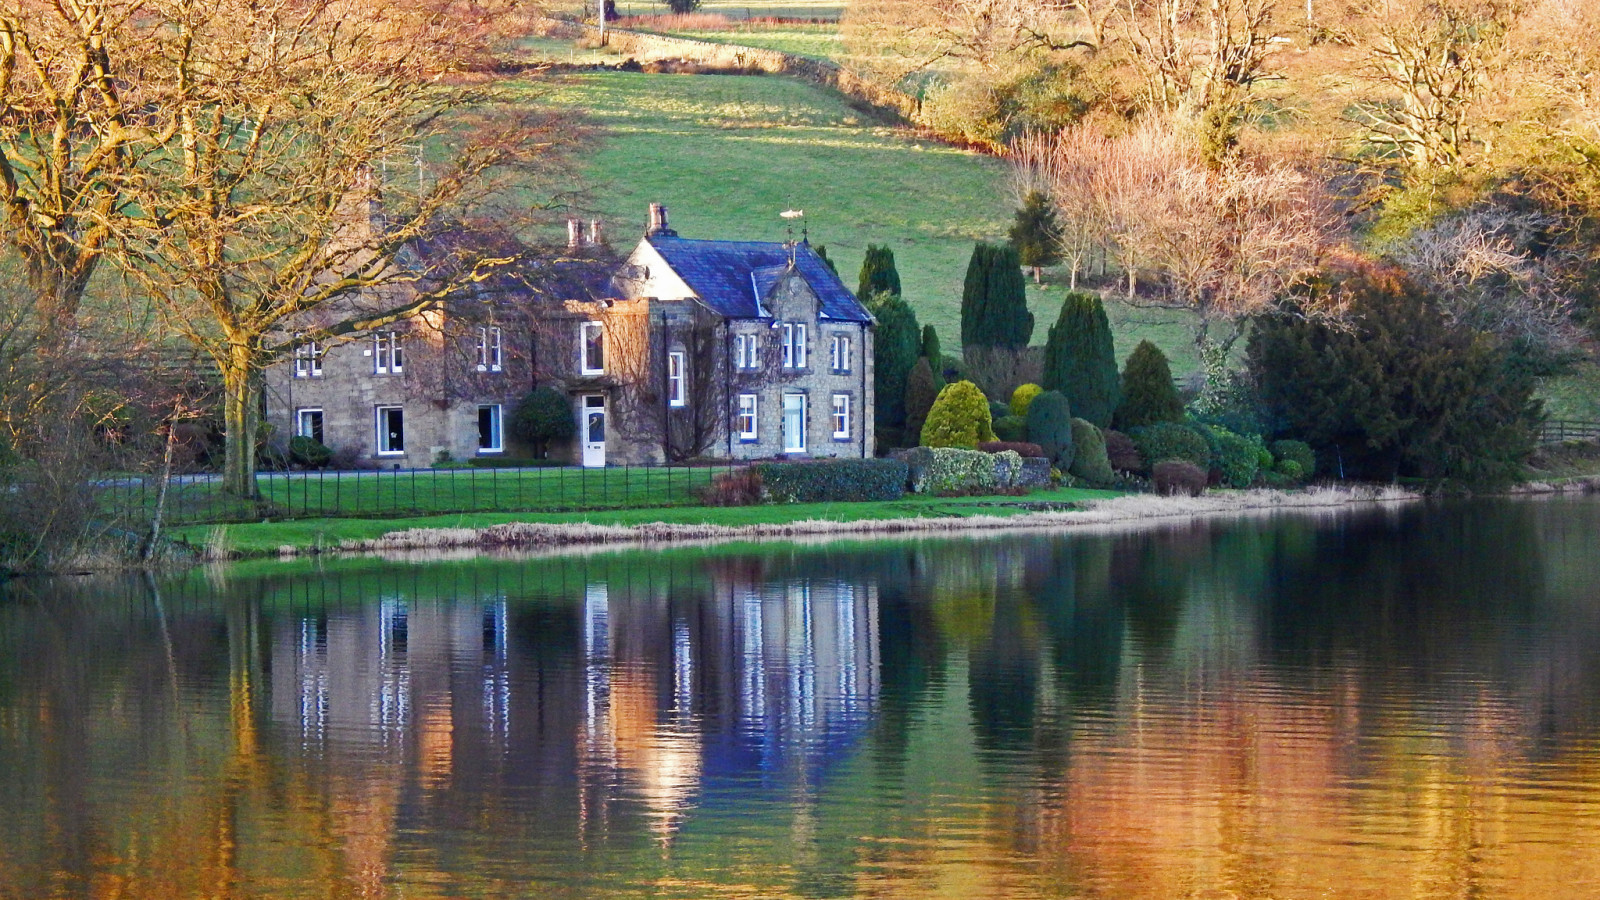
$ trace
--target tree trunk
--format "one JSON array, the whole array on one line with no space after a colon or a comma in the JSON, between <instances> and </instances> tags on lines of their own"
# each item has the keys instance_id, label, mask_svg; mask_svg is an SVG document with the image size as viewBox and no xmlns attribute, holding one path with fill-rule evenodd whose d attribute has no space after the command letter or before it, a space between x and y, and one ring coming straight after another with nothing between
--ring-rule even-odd
<instances>
[{"instance_id":1,"label":"tree trunk","mask_svg":"<svg viewBox=\"0 0 1600 900\"><path fill-rule=\"evenodd\" d=\"M260 498L256 480L255 442L259 424L259 375L247 348L235 345L229 359L223 366L225 455L223 481L223 490L232 496L253 500Z\"/></svg>"}]
</instances>

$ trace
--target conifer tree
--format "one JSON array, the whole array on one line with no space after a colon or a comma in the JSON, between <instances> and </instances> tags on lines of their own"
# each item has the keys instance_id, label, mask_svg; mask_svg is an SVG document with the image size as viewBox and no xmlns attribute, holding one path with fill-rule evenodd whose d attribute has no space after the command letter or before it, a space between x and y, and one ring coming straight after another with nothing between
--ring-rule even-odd
<instances>
[{"instance_id":1,"label":"conifer tree","mask_svg":"<svg viewBox=\"0 0 1600 900\"><path fill-rule=\"evenodd\" d=\"M1074 454L1073 434L1071 424L1073 418L1070 403L1060 391L1044 391L1029 404L1026 417L1028 440L1040 446L1055 467L1065 470L1071 465Z\"/></svg>"},{"instance_id":2,"label":"conifer tree","mask_svg":"<svg viewBox=\"0 0 1600 900\"><path fill-rule=\"evenodd\" d=\"M902 294L900 278L896 269L892 250L887 245L881 246L869 244L867 248L860 273L857 296L864 299L880 293L886 293L898 296Z\"/></svg>"},{"instance_id":3,"label":"conifer tree","mask_svg":"<svg viewBox=\"0 0 1600 900\"><path fill-rule=\"evenodd\" d=\"M1014 248L979 243L974 248L964 283L961 311L962 344L964 348L995 347L1017 350L1027 347L1035 321L1026 304L1026 285L1021 273L1021 263Z\"/></svg>"},{"instance_id":4,"label":"conifer tree","mask_svg":"<svg viewBox=\"0 0 1600 900\"><path fill-rule=\"evenodd\" d=\"M1117 429L1124 430L1164 422L1177 422L1183 418L1183 403L1173 383L1169 364L1161 350L1148 340L1144 340L1135 348L1126 361L1122 376L1122 397L1114 417Z\"/></svg>"},{"instance_id":5,"label":"conifer tree","mask_svg":"<svg viewBox=\"0 0 1600 900\"><path fill-rule=\"evenodd\" d=\"M1040 281L1042 267L1054 265L1060 261L1060 226L1056 218L1054 207L1045 191L1031 190L1027 195L1021 208L1017 210L1016 219L1009 233L1011 244L1018 252L1021 264L1030 268L1036 283Z\"/></svg>"},{"instance_id":6,"label":"conifer tree","mask_svg":"<svg viewBox=\"0 0 1600 900\"><path fill-rule=\"evenodd\" d=\"M838 271L836 264L829 258L825 245L816 245L813 249L819 258L837 275Z\"/></svg>"},{"instance_id":7,"label":"conifer tree","mask_svg":"<svg viewBox=\"0 0 1600 900\"><path fill-rule=\"evenodd\" d=\"M930 324L924 326L922 332L922 356L928 360L936 393L944 387L946 383L943 374L943 356L940 341L934 326Z\"/></svg>"},{"instance_id":8,"label":"conifer tree","mask_svg":"<svg viewBox=\"0 0 1600 900\"><path fill-rule=\"evenodd\" d=\"M1100 427L1108 427L1121 394L1113 340L1102 302L1098 296L1081 292L1071 292L1065 299L1057 322L1050 330L1046 346L1042 386L1047 390L1057 390L1068 397L1073 411L1077 416Z\"/></svg>"},{"instance_id":9,"label":"conifer tree","mask_svg":"<svg viewBox=\"0 0 1600 900\"><path fill-rule=\"evenodd\" d=\"M918 441L930 410L940 391L937 386L927 357L920 357L907 378L905 393L906 423L906 443L910 444L914 441Z\"/></svg>"},{"instance_id":10,"label":"conifer tree","mask_svg":"<svg viewBox=\"0 0 1600 900\"><path fill-rule=\"evenodd\" d=\"M905 395L907 377L921 355L920 327L910 306L897 294L881 292L867 296L867 308L877 320L874 342L875 417L877 425L886 428L902 428L906 421Z\"/></svg>"}]
</instances>

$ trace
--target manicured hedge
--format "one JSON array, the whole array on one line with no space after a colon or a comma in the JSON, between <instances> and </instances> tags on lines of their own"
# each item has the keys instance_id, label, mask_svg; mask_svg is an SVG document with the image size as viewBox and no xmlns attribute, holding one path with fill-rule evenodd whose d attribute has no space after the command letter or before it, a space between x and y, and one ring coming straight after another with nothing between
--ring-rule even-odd
<instances>
[{"instance_id":1,"label":"manicured hedge","mask_svg":"<svg viewBox=\"0 0 1600 900\"><path fill-rule=\"evenodd\" d=\"M327 466L331 460L333 453L331 449L309 436L297 435L290 439L288 446L288 454L291 462L309 468L319 469Z\"/></svg>"},{"instance_id":2,"label":"manicured hedge","mask_svg":"<svg viewBox=\"0 0 1600 900\"><path fill-rule=\"evenodd\" d=\"M995 456L981 451L952 448L933 448L931 460L924 471L920 492L933 493L964 493L997 486Z\"/></svg>"},{"instance_id":3,"label":"manicured hedge","mask_svg":"<svg viewBox=\"0 0 1600 900\"><path fill-rule=\"evenodd\" d=\"M1184 495L1199 496L1205 489L1208 479L1206 471L1186 460L1176 459L1167 459L1153 465L1153 483L1158 493L1168 496Z\"/></svg>"},{"instance_id":4,"label":"manicured hedge","mask_svg":"<svg viewBox=\"0 0 1600 900\"><path fill-rule=\"evenodd\" d=\"M898 499L904 495L909 473L907 463L898 459L839 459L796 462L759 463L754 466L769 499L780 502L882 501Z\"/></svg>"},{"instance_id":5,"label":"manicured hedge","mask_svg":"<svg viewBox=\"0 0 1600 900\"><path fill-rule=\"evenodd\" d=\"M466 461L469 466L476 468L528 468L559 467L571 465L571 462L555 459L529 458L512 458L497 456L486 456L484 457L475 457Z\"/></svg>"},{"instance_id":6,"label":"manicured hedge","mask_svg":"<svg viewBox=\"0 0 1600 900\"><path fill-rule=\"evenodd\" d=\"M1104 433L1092 423L1080 418L1072 418L1071 422L1073 443L1075 450L1069 473L1092 483L1103 484L1111 482L1116 478L1107 457Z\"/></svg>"},{"instance_id":7,"label":"manicured hedge","mask_svg":"<svg viewBox=\"0 0 1600 900\"><path fill-rule=\"evenodd\" d=\"M977 449L990 453L998 453L1009 450L1014 451L1024 458L1041 458L1045 457L1044 451L1038 444L1027 442L994 441L981 443Z\"/></svg>"}]
</instances>

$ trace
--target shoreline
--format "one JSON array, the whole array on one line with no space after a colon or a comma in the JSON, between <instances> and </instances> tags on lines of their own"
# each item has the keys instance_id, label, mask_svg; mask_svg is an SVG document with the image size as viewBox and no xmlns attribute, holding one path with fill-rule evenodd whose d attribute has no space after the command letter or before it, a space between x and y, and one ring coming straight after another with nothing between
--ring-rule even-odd
<instances>
[{"instance_id":1,"label":"shoreline","mask_svg":"<svg viewBox=\"0 0 1600 900\"><path fill-rule=\"evenodd\" d=\"M806 519L789 522L735 525L651 522L634 525L597 525L585 523L509 523L477 528L411 528L387 533L377 538L341 541L337 546L280 546L277 555L281 560L328 554L360 554L439 550L539 550L591 546L663 545L695 542L910 535L955 535L980 532L1059 529L1071 530L1148 522L1282 512L1323 513L1347 508L1417 501L1423 495L1393 487L1362 487L1346 489L1324 488L1293 492L1256 490L1187 497L1165 497L1143 494L1088 501L1079 509L1000 516L988 515L844 520Z\"/></svg>"}]
</instances>

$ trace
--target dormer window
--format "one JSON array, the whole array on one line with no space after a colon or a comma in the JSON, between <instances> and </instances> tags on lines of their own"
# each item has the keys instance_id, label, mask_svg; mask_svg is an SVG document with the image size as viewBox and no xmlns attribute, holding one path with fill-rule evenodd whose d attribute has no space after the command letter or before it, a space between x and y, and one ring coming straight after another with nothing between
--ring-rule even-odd
<instances>
[{"instance_id":1,"label":"dormer window","mask_svg":"<svg viewBox=\"0 0 1600 900\"><path fill-rule=\"evenodd\" d=\"M783 333L783 368L804 369L807 364L806 325L802 323L784 323L782 327Z\"/></svg>"},{"instance_id":2,"label":"dormer window","mask_svg":"<svg viewBox=\"0 0 1600 900\"><path fill-rule=\"evenodd\" d=\"M583 322L580 328L580 372L585 375L604 375L604 324L598 321Z\"/></svg>"}]
</instances>

